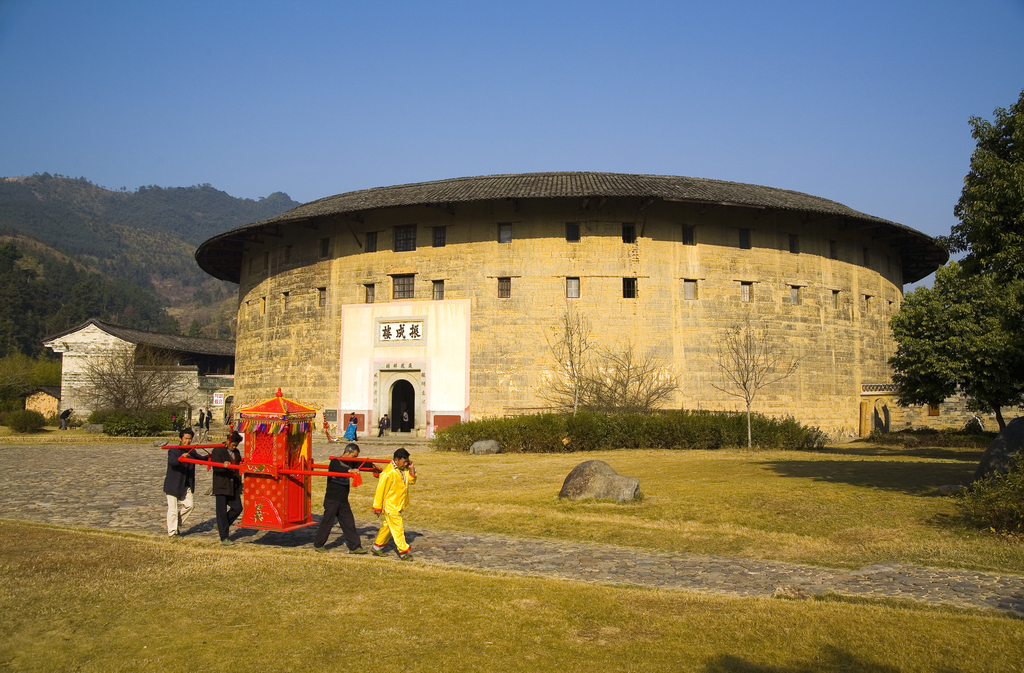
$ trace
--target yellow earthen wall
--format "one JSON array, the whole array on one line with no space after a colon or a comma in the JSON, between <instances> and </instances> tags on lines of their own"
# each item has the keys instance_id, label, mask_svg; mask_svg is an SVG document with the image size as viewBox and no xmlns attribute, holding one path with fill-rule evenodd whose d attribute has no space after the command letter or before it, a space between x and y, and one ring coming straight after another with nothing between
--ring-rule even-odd
<instances>
[{"instance_id":1,"label":"yellow earthen wall","mask_svg":"<svg viewBox=\"0 0 1024 673\"><path fill-rule=\"evenodd\" d=\"M241 273L235 384L236 406L269 397L280 385L290 397L325 408L337 407L341 307L365 302L365 284L374 283L377 302L392 302L392 274L415 274L415 301L431 302L433 280L445 281L445 299L471 299L470 417L476 418L544 407L538 390L553 364L548 347L561 312L571 300L593 324L595 339L608 348L632 343L641 350L653 349L672 366L683 384L671 407L694 409L738 409L739 401L716 390L710 382L722 380L714 360L723 332L751 318L767 325L777 345L802 361L796 375L761 394L754 408L774 416L790 415L838 434L858 431L861 383L889 383L888 360L894 349L887 322L902 300L899 253L838 218L809 221L805 215L734 207L657 202L645 208L638 199L539 199L458 204L452 208L414 207L388 209L282 227L281 237L261 236L246 247ZM416 251L393 253L393 226L417 224ZM581 298L565 299L565 277L580 277ZM622 298L622 277L637 277L638 298ZM698 300L683 299L683 279L698 279ZM565 241L565 222L579 222L581 239L577 244ZM500 222L512 223L512 243L497 243ZM446 226L446 246L433 248L433 226ZM511 277L511 298L498 298L498 277ZM622 223L636 224L637 243L622 241ZM751 229L752 250L738 249L739 229ZM696 245L682 245L682 225L694 225ZM740 300L740 282L754 283L754 302ZM365 232L377 232L377 252L364 252ZM790 304L791 287L800 286L800 305ZM799 237L799 253L789 252L789 234ZM837 241L839 260L829 259L829 240ZM320 259L320 239L331 240L327 257ZM320 287L326 288L326 306L319 306ZM833 291L839 291L839 308L831 306Z\"/></svg>"}]
</instances>

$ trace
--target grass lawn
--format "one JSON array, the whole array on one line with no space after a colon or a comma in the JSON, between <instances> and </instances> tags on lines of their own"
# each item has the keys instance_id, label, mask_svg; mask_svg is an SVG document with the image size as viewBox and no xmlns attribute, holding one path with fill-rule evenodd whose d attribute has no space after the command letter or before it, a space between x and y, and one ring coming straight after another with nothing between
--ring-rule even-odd
<instances>
[{"instance_id":1,"label":"grass lawn","mask_svg":"<svg viewBox=\"0 0 1024 673\"><path fill-rule=\"evenodd\" d=\"M1024 573L1024 545L966 528L960 523L954 499L936 494L941 484L969 484L982 450L880 448L858 443L813 452L679 451L621 451L578 454L503 454L487 456L432 452L413 453L420 480L412 487L407 526L610 543L658 550L754 557L834 567L859 567L881 562L901 562L930 566ZM562 503L556 497L565 476L576 464L589 459L605 460L621 474L640 477L643 502L625 505L608 502ZM351 495L354 511L370 511L373 477ZM314 480L314 504L322 501L324 480Z\"/></svg>"},{"instance_id":2,"label":"grass lawn","mask_svg":"<svg viewBox=\"0 0 1024 673\"><path fill-rule=\"evenodd\" d=\"M312 671L338 669L382 671L677 671L775 673L814 671L1020 671L1024 621L990 613L900 603L830 600L734 599L666 591L629 589L513 576L506 577L381 559L244 545L227 549L194 539L173 543L161 538L53 528L0 521L0 669L24 671ZM425 477L432 461L423 456Z\"/></svg>"}]
</instances>

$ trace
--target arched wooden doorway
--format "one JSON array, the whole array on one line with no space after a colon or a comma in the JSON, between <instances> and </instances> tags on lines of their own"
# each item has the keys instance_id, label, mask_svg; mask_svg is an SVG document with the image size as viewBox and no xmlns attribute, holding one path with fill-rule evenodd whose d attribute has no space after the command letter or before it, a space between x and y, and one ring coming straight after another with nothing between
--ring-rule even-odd
<instances>
[{"instance_id":1,"label":"arched wooden doorway","mask_svg":"<svg viewBox=\"0 0 1024 673\"><path fill-rule=\"evenodd\" d=\"M413 385L405 380L397 380L391 388L390 401L390 411L392 432L411 432L415 425L416 412L415 405L415 391Z\"/></svg>"}]
</instances>

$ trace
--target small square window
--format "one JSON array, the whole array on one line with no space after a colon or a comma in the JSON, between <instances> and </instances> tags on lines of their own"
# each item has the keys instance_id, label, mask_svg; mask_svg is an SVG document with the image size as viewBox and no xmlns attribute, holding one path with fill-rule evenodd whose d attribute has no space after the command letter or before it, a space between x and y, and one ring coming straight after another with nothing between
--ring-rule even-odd
<instances>
[{"instance_id":1,"label":"small square window","mask_svg":"<svg viewBox=\"0 0 1024 673\"><path fill-rule=\"evenodd\" d=\"M696 279L684 279L683 283L684 297L685 300L696 300L698 297L698 288Z\"/></svg>"},{"instance_id":2,"label":"small square window","mask_svg":"<svg viewBox=\"0 0 1024 673\"><path fill-rule=\"evenodd\" d=\"M414 274L402 274L392 276L393 282L393 299L414 299Z\"/></svg>"},{"instance_id":3,"label":"small square window","mask_svg":"<svg viewBox=\"0 0 1024 673\"><path fill-rule=\"evenodd\" d=\"M435 226L433 229L433 247L446 247L446 226Z\"/></svg>"},{"instance_id":4,"label":"small square window","mask_svg":"<svg viewBox=\"0 0 1024 673\"><path fill-rule=\"evenodd\" d=\"M394 227L394 252L416 251L416 225L404 225Z\"/></svg>"},{"instance_id":5,"label":"small square window","mask_svg":"<svg viewBox=\"0 0 1024 673\"><path fill-rule=\"evenodd\" d=\"M321 238L319 242L319 257L322 259L329 257L330 247L330 238Z\"/></svg>"},{"instance_id":6,"label":"small square window","mask_svg":"<svg viewBox=\"0 0 1024 673\"><path fill-rule=\"evenodd\" d=\"M682 225L682 245L692 246L695 245L695 227L692 225Z\"/></svg>"},{"instance_id":7,"label":"small square window","mask_svg":"<svg viewBox=\"0 0 1024 673\"><path fill-rule=\"evenodd\" d=\"M636 228L634 223L622 223L622 239L623 243L631 244L636 243Z\"/></svg>"},{"instance_id":8,"label":"small square window","mask_svg":"<svg viewBox=\"0 0 1024 673\"><path fill-rule=\"evenodd\" d=\"M799 254L799 236L795 234L788 234L789 246L789 252L793 254Z\"/></svg>"},{"instance_id":9,"label":"small square window","mask_svg":"<svg viewBox=\"0 0 1024 673\"><path fill-rule=\"evenodd\" d=\"M791 288L790 301L791 305L795 306L800 304L801 299L800 294L800 286L792 285Z\"/></svg>"},{"instance_id":10,"label":"small square window","mask_svg":"<svg viewBox=\"0 0 1024 673\"><path fill-rule=\"evenodd\" d=\"M375 284L364 284L365 294L365 303L371 304L375 302Z\"/></svg>"},{"instance_id":11,"label":"small square window","mask_svg":"<svg viewBox=\"0 0 1024 673\"><path fill-rule=\"evenodd\" d=\"M751 249L751 244L750 229L739 229L739 249Z\"/></svg>"},{"instance_id":12,"label":"small square window","mask_svg":"<svg viewBox=\"0 0 1024 673\"><path fill-rule=\"evenodd\" d=\"M637 278L622 278L623 298L630 299L635 299L637 296Z\"/></svg>"},{"instance_id":13,"label":"small square window","mask_svg":"<svg viewBox=\"0 0 1024 673\"><path fill-rule=\"evenodd\" d=\"M580 277L566 277L566 298L580 298Z\"/></svg>"},{"instance_id":14,"label":"small square window","mask_svg":"<svg viewBox=\"0 0 1024 673\"><path fill-rule=\"evenodd\" d=\"M498 223L498 243L510 243L512 240L512 223Z\"/></svg>"},{"instance_id":15,"label":"small square window","mask_svg":"<svg viewBox=\"0 0 1024 673\"><path fill-rule=\"evenodd\" d=\"M928 404L928 416L939 416L939 406L934 404Z\"/></svg>"},{"instance_id":16,"label":"small square window","mask_svg":"<svg viewBox=\"0 0 1024 673\"><path fill-rule=\"evenodd\" d=\"M322 308L326 307L327 301L327 287L319 287L318 290L318 306Z\"/></svg>"},{"instance_id":17,"label":"small square window","mask_svg":"<svg viewBox=\"0 0 1024 673\"><path fill-rule=\"evenodd\" d=\"M367 232L365 235L365 252L369 253L372 252L376 252L378 248L377 232Z\"/></svg>"},{"instance_id":18,"label":"small square window","mask_svg":"<svg viewBox=\"0 0 1024 673\"><path fill-rule=\"evenodd\" d=\"M865 313L870 312L872 304L872 295L864 295L864 301L863 308Z\"/></svg>"},{"instance_id":19,"label":"small square window","mask_svg":"<svg viewBox=\"0 0 1024 673\"><path fill-rule=\"evenodd\" d=\"M510 298L511 294L511 277L502 277L498 279L498 298Z\"/></svg>"},{"instance_id":20,"label":"small square window","mask_svg":"<svg viewBox=\"0 0 1024 673\"><path fill-rule=\"evenodd\" d=\"M838 242L834 240L829 240L829 255L830 259L837 260L839 259L838 254Z\"/></svg>"},{"instance_id":21,"label":"small square window","mask_svg":"<svg viewBox=\"0 0 1024 673\"><path fill-rule=\"evenodd\" d=\"M836 290L832 290L831 297L831 307L834 309L838 309L840 304L840 291Z\"/></svg>"},{"instance_id":22,"label":"small square window","mask_svg":"<svg viewBox=\"0 0 1024 673\"><path fill-rule=\"evenodd\" d=\"M753 302L753 283L749 282L741 282L741 300L744 302Z\"/></svg>"},{"instance_id":23,"label":"small square window","mask_svg":"<svg viewBox=\"0 0 1024 673\"><path fill-rule=\"evenodd\" d=\"M580 238L580 232L579 223L575 222L565 222L565 238L567 242L579 242Z\"/></svg>"},{"instance_id":24,"label":"small square window","mask_svg":"<svg viewBox=\"0 0 1024 673\"><path fill-rule=\"evenodd\" d=\"M444 280L434 280L432 284L433 284L433 300L444 300Z\"/></svg>"},{"instance_id":25,"label":"small square window","mask_svg":"<svg viewBox=\"0 0 1024 673\"><path fill-rule=\"evenodd\" d=\"M260 315L265 315L266 313L266 298L265 296L260 298Z\"/></svg>"},{"instance_id":26,"label":"small square window","mask_svg":"<svg viewBox=\"0 0 1024 673\"><path fill-rule=\"evenodd\" d=\"M282 292L283 304L283 309L286 310L289 308L290 302L290 292Z\"/></svg>"}]
</instances>

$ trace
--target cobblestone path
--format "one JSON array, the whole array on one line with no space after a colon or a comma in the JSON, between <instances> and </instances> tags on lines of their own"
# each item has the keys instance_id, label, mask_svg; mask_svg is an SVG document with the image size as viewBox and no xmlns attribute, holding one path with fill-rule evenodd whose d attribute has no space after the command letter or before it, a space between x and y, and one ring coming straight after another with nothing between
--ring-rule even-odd
<instances>
[{"instance_id":1,"label":"cobblestone path","mask_svg":"<svg viewBox=\"0 0 1024 673\"><path fill-rule=\"evenodd\" d=\"M491 535L412 529L408 534L419 562L613 584L697 591L751 597L777 594L795 596L831 593L872 598L887 597L1005 611L1024 617L1024 576L937 569L896 564L880 564L855 570L833 569L740 558L664 553L608 545L574 544ZM166 503L161 490L166 461L164 450L148 445L68 445L0 446L0 514L2 518L85 528L111 529L163 535ZM216 540L213 497L207 496L211 474L198 468L196 508L184 531L187 536ZM287 533L239 530L232 537L245 543L312 548L313 527ZM366 547L376 531L376 520L356 517ZM363 444L366 458L390 453L390 447ZM335 531L327 547L336 554L346 551ZM326 444L313 446L318 461L329 455Z\"/></svg>"}]
</instances>

